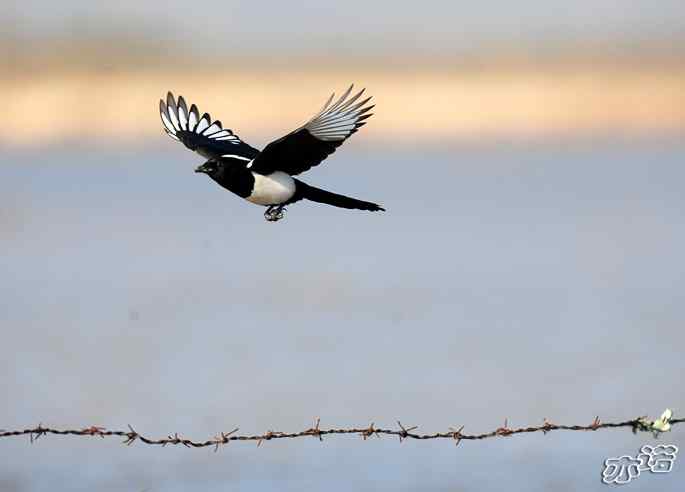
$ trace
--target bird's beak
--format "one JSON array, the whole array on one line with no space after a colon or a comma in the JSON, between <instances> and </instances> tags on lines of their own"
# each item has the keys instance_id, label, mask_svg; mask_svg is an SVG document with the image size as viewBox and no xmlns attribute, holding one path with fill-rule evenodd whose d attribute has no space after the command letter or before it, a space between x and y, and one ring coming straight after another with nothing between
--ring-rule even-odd
<instances>
[{"instance_id":1,"label":"bird's beak","mask_svg":"<svg viewBox=\"0 0 685 492\"><path fill-rule=\"evenodd\" d=\"M204 164L199 166L195 169L195 173L208 173L208 169Z\"/></svg>"}]
</instances>

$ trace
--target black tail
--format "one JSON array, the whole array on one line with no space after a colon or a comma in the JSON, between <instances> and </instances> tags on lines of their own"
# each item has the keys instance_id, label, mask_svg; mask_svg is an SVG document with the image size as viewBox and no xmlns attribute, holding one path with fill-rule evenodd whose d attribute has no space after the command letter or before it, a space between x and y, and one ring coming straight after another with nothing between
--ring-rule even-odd
<instances>
[{"instance_id":1,"label":"black tail","mask_svg":"<svg viewBox=\"0 0 685 492\"><path fill-rule=\"evenodd\" d=\"M296 195L297 199L304 198L315 202L322 203L348 209L356 209L370 211L385 211L385 209L375 203L363 201L327 191L308 185L301 181L296 179L297 190Z\"/></svg>"}]
</instances>

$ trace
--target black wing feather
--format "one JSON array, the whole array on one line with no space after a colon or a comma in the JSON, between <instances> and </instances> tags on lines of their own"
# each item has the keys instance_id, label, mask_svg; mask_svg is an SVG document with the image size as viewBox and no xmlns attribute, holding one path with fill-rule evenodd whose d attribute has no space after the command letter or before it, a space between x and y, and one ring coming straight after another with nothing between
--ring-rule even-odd
<instances>
[{"instance_id":1,"label":"black wing feather","mask_svg":"<svg viewBox=\"0 0 685 492\"><path fill-rule=\"evenodd\" d=\"M208 159L218 159L225 155L233 155L247 162L258 155L259 151L244 142L229 129L224 129L220 120L213 121L208 113L204 113L202 117L199 117L199 110L193 103L189 110L186 102L181 95L177 102L170 91L165 100L160 100L160 116L166 132L169 136L183 143L188 148Z\"/></svg>"},{"instance_id":2,"label":"black wing feather","mask_svg":"<svg viewBox=\"0 0 685 492\"><path fill-rule=\"evenodd\" d=\"M348 99L353 87L351 86L332 106L333 94L328 100L320 112L304 125L291 133L267 145L264 149L253 161L251 169L261 174L269 174L278 170L294 175L304 172L317 165L336 150L342 143L366 123L365 120L371 116L369 112L374 106L364 106L371 98L367 98L354 105L363 93L364 89Z\"/></svg>"}]
</instances>

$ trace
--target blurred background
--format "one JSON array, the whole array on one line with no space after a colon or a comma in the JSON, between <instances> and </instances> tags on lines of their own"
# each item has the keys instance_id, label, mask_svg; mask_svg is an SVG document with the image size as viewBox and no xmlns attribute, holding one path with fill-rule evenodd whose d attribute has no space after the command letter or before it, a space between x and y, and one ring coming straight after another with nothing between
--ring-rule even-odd
<instances>
[{"instance_id":1,"label":"blurred background","mask_svg":"<svg viewBox=\"0 0 685 492\"><path fill-rule=\"evenodd\" d=\"M685 212L685 4L681 0L465 2L428 1L401 6L394 2L162 2L12 1L0 4L0 85L4 114L0 136L0 381L0 428L102 426L119 429L131 424L144 435L209 438L238 426L244 433L303 430L319 415L323 426L393 426L397 419L429 433L463 425L468 433L543 422L590 424L596 415L609 422L685 408L683 349ZM229 445L219 451L159 448L77 438L7 439L0 442L0 491L371 490L599 490L603 459L637 452L654 438L623 431L520 436L463 444L348 438ZM168 89L183 95L258 149L307 121L333 91L340 92L353 82L366 87L378 105L368 125L304 179L314 185L384 204L387 214L367 214L302 203L290 207L283 222L265 223L260 209L235 197L191 170L203 160L163 135L156 104ZM676 491L683 486L685 463L667 475L643 474L630 489ZM683 446L684 431L677 427L659 441Z\"/></svg>"}]
</instances>

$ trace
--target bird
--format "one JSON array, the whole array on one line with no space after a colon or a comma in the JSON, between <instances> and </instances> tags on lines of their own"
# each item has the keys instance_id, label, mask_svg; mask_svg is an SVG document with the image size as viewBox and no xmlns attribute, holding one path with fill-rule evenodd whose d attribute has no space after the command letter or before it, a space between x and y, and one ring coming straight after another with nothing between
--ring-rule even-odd
<instances>
[{"instance_id":1,"label":"bird","mask_svg":"<svg viewBox=\"0 0 685 492\"><path fill-rule=\"evenodd\" d=\"M195 103L189 107L182 95L176 99L170 91L165 99L160 99L159 108L164 132L207 160L194 171L206 174L219 185L251 203L267 207L264 216L267 221L274 222L284 218L285 207L302 199L343 208L370 211L386 211L383 207L375 203L346 196L312 186L294 177L319 164L362 126L372 114L368 112L376 105L369 105L370 97L362 98L364 89L352 95L353 84L334 102L335 92L330 96L320 111L298 128L284 136L271 142L260 151L242 140L231 130L223 127L221 121L212 119L208 112L201 115Z\"/></svg>"}]
</instances>

